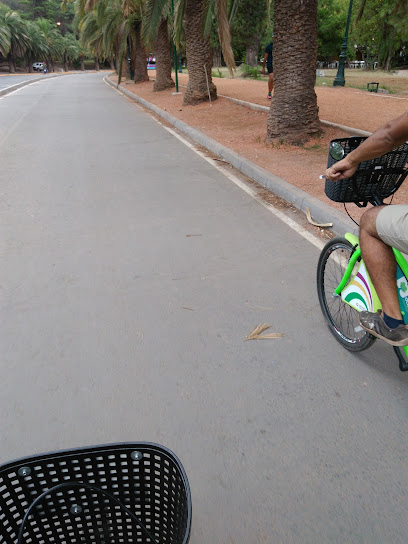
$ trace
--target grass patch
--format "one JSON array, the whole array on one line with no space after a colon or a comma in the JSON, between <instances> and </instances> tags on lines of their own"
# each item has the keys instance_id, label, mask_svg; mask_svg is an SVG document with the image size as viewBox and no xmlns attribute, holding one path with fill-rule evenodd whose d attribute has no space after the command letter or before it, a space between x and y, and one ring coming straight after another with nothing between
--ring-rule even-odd
<instances>
[{"instance_id":1,"label":"grass patch","mask_svg":"<svg viewBox=\"0 0 408 544\"><path fill-rule=\"evenodd\" d=\"M213 68L212 73L212 77L224 78L225 77L222 71L218 68L216 72Z\"/></svg>"}]
</instances>

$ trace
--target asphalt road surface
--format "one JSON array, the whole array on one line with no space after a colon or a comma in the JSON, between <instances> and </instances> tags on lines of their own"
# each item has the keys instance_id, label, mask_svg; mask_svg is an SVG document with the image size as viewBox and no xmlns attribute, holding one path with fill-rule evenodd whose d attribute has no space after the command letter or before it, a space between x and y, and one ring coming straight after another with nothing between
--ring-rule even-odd
<instances>
[{"instance_id":1,"label":"asphalt road surface","mask_svg":"<svg viewBox=\"0 0 408 544\"><path fill-rule=\"evenodd\" d=\"M27 73L10 75L3 74L5 73L0 74L0 91L6 90L7 88L15 86L27 81L38 79L42 77L48 77L43 74L38 72L35 72L31 74Z\"/></svg>"},{"instance_id":2,"label":"asphalt road surface","mask_svg":"<svg viewBox=\"0 0 408 544\"><path fill-rule=\"evenodd\" d=\"M287 226L138 107L104 83L101 74L81 74L38 81L0 99L1 228L1 462L38 452L120 441L153 441L171 448L181 460L190 480L193 503L191 544L313 543L405 543L408 537L407 400L408 376L399 372L392 349L378 342L362 355L349 354L330 335L319 309L314 281L319 250ZM243 341L255 326L265 322L285 337L273 340Z\"/></svg>"}]
</instances>

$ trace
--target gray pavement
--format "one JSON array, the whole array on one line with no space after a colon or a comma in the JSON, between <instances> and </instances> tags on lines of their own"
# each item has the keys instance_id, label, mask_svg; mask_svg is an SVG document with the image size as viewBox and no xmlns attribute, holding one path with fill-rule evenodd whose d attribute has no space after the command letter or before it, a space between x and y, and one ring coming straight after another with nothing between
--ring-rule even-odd
<instances>
[{"instance_id":1,"label":"gray pavement","mask_svg":"<svg viewBox=\"0 0 408 544\"><path fill-rule=\"evenodd\" d=\"M245 193L128 100L104 84L99 73L43 80L0 99L0 155L1 169L0 251L2 294L0 417L0 462L28 454L69 447L128 440L155 441L170 448L180 457L190 480L193 503L192 543L328 543L405 542L408 533L406 452L407 380L399 371L392 350L379 342L367 352L353 356L334 341L324 323L314 287L318 250ZM282 340L242 341L261 322L270 323L272 332L286 333Z\"/></svg>"},{"instance_id":2,"label":"gray pavement","mask_svg":"<svg viewBox=\"0 0 408 544\"><path fill-rule=\"evenodd\" d=\"M229 163L240 172L249 177L287 202L305 213L307 207L315 221L321 224L332 223L332 232L341 236L346 232L358 233L358 227L343 213L291 184L287 181L273 174L245 158L199 131L167 113L155 105L136 95L121 85L117 85L111 81L109 77L105 77L105 82L118 89L124 94L149 109L200 145L207 149ZM356 134L359 132L363 135L361 131L356 130Z\"/></svg>"},{"instance_id":3,"label":"gray pavement","mask_svg":"<svg viewBox=\"0 0 408 544\"><path fill-rule=\"evenodd\" d=\"M25 86L35 81L48 77L53 77L53 74L49 74L47 75L36 72L31 74L27 73L26 74L4 75L2 74L0 78L0 96L7 94L17 89Z\"/></svg>"}]
</instances>

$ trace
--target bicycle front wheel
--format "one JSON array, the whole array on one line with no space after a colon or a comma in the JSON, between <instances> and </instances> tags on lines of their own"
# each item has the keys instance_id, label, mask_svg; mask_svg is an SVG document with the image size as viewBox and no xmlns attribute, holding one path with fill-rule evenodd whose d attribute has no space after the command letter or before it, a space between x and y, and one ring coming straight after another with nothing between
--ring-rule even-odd
<instances>
[{"instance_id":1,"label":"bicycle front wheel","mask_svg":"<svg viewBox=\"0 0 408 544\"><path fill-rule=\"evenodd\" d=\"M358 311L343 301L342 297L335 294L335 290L340 283L349 262L353 249L352 245L344 238L334 238L328 242L323 249L319 259L317 271L317 288L320 305L331 332L339 343L348 350L356 352L365 350L373 344L376 338L364 330L359 324Z\"/></svg>"}]
</instances>

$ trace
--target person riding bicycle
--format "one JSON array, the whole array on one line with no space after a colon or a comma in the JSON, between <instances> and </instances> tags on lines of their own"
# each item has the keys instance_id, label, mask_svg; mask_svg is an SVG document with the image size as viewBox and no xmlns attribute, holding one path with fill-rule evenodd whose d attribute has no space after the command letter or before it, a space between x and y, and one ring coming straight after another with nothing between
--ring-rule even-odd
<instances>
[{"instance_id":1,"label":"person riding bicycle","mask_svg":"<svg viewBox=\"0 0 408 544\"><path fill-rule=\"evenodd\" d=\"M396 283L396 263L392 249L393 247L408 255L408 204L401 205L387 205L370 208L362 215L360 225L360 246L364 262L382 305L382 313L359 312L360 323L363 328L372 334L395 346L408 345L408 327L404 322L401 314ZM326 176L329 180L337 181L351 177L355 172L360 162L378 157L404 143L408 140L408 111L399 117L388 122L369 137L359 146L344 158L327 169Z\"/></svg>"}]
</instances>

